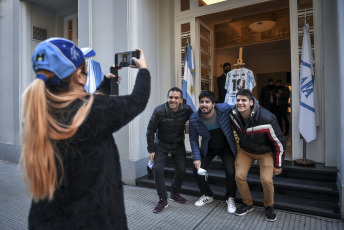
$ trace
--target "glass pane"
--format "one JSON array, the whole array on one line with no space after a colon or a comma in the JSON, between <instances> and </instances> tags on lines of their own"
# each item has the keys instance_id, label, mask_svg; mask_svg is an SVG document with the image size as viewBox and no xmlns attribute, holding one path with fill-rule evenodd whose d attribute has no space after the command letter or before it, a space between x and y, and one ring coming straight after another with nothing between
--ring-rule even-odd
<instances>
[{"instance_id":1,"label":"glass pane","mask_svg":"<svg viewBox=\"0 0 344 230\"><path fill-rule=\"evenodd\" d=\"M206 82L201 82L201 91L207 90L210 91L210 84Z\"/></svg>"},{"instance_id":2,"label":"glass pane","mask_svg":"<svg viewBox=\"0 0 344 230\"><path fill-rule=\"evenodd\" d=\"M200 29L200 33L202 37L208 39L206 40L210 40L210 32L203 27L201 25Z\"/></svg>"},{"instance_id":3,"label":"glass pane","mask_svg":"<svg viewBox=\"0 0 344 230\"><path fill-rule=\"evenodd\" d=\"M311 40L312 50L314 54L314 38L313 9L313 1L311 0L298 0L298 32L299 52L300 56L302 51L303 33L303 27L306 21L309 26L309 32Z\"/></svg>"},{"instance_id":4,"label":"glass pane","mask_svg":"<svg viewBox=\"0 0 344 230\"><path fill-rule=\"evenodd\" d=\"M190 37L190 23L184 23L186 24L181 24L181 74L183 78L184 72L184 64L185 50L186 45L187 47L188 41L188 36L189 38L189 43L191 42Z\"/></svg>"},{"instance_id":5,"label":"glass pane","mask_svg":"<svg viewBox=\"0 0 344 230\"><path fill-rule=\"evenodd\" d=\"M312 26L313 28L313 15L309 15L309 17L307 14L307 22L311 28ZM298 27L301 28L303 27L304 23L304 15L303 17L299 17L298 20Z\"/></svg>"},{"instance_id":6,"label":"glass pane","mask_svg":"<svg viewBox=\"0 0 344 230\"><path fill-rule=\"evenodd\" d=\"M183 51L184 49L184 48L187 44L187 34L185 38L184 36L181 40ZM189 42L190 42L190 41L189 40ZM183 60L184 60L184 59L183 58Z\"/></svg>"},{"instance_id":7,"label":"glass pane","mask_svg":"<svg viewBox=\"0 0 344 230\"><path fill-rule=\"evenodd\" d=\"M212 86L211 81L212 81L211 72L212 59L211 58L212 47L211 46L211 35L210 31L205 28L205 27L201 25L200 28L200 46L201 76L201 89L202 91L207 90L212 90Z\"/></svg>"},{"instance_id":8,"label":"glass pane","mask_svg":"<svg viewBox=\"0 0 344 230\"><path fill-rule=\"evenodd\" d=\"M201 45L200 43L201 49L202 49L207 52L210 52L210 46L209 41L206 41L202 39L200 41Z\"/></svg>"},{"instance_id":9,"label":"glass pane","mask_svg":"<svg viewBox=\"0 0 344 230\"><path fill-rule=\"evenodd\" d=\"M203 53L201 53L201 63L203 64L210 65L210 55Z\"/></svg>"},{"instance_id":10,"label":"glass pane","mask_svg":"<svg viewBox=\"0 0 344 230\"><path fill-rule=\"evenodd\" d=\"M182 11L189 10L190 8L190 0L180 0L181 10Z\"/></svg>"},{"instance_id":11,"label":"glass pane","mask_svg":"<svg viewBox=\"0 0 344 230\"><path fill-rule=\"evenodd\" d=\"M208 79L210 78L210 71L208 69L201 67L201 71L202 81L205 79L203 78Z\"/></svg>"},{"instance_id":12,"label":"glass pane","mask_svg":"<svg viewBox=\"0 0 344 230\"><path fill-rule=\"evenodd\" d=\"M199 2L199 7L210 5L215 4L221 2L228 1L226 0L201 0L197 1Z\"/></svg>"},{"instance_id":13,"label":"glass pane","mask_svg":"<svg viewBox=\"0 0 344 230\"><path fill-rule=\"evenodd\" d=\"M190 23L184 23L186 24L182 24L181 27L181 32L184 33L191 31L190 30Z\"/></svg>"},{"instance_id":14,"label":"glass pane","mask_svg":"<svg viewBox=\"0 0 344 230\"><path fill-rule=\"evenodd\" d=\"M312 0L298 0L298 10L302 10L310 8L313 8L313 4Z\"/></svg>"}]
</instances>

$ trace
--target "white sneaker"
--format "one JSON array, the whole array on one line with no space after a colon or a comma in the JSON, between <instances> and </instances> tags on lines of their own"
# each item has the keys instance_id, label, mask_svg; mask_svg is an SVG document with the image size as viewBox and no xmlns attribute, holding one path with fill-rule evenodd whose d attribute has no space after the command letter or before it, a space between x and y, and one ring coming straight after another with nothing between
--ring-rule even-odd
<instances>
[{"instance_id":1,"label":"white sneaker","mask_svg":"<svg viewBox=\"0 0 344 230\"><path fill-rule=\"evenodd\" d=\"M236 209L235 201L233 197L229 197L227 201L226 200L227 206L227 212L231 214L235 213Z\"/></svg>"},{"instance_id":2,"label":"white sneaker","mask_svg":"<svg viewBox=\"0 0 344 230\"><path fill-rule=\"evenodd\" d=\"M209 197L209 196L202 195L199 199L199 200L195 202L195 206L201 207L202 206L203 206L208 203L213 202L213 197Z\"/></svg>"}]
</instances>

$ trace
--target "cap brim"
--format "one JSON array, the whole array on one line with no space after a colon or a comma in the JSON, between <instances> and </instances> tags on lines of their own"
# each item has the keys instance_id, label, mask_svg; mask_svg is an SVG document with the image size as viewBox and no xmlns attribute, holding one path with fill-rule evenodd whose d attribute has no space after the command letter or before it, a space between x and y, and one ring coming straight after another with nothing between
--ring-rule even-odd
<instances>
[{"instance_id":1,"label":"cap brim","mask_svg":"<svg viewBox=\"0 0 344 230\"><path fill-rule=\"evenodd\" d=\"M85 48L81 48L81 50L83 53L85 58L89 58L95 56L96 54L94 50L88 47L83 47Z\"/></svg>"}]
</instances>

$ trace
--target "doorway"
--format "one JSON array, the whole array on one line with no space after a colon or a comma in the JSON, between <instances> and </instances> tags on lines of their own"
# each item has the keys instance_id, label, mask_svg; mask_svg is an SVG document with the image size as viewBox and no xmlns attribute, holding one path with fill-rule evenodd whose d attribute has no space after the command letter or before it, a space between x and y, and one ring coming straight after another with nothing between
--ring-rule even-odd
<instances>
[{"instance_id":1,"label":"doorway","mask_svg":"<svg viewBox=\"0 0 344 230\"><path fill-rule=\"evenodd\" d=\"M72 41L76 44L78 44L78 14L77 13L64 17L64 38L66 38Z\"/></svg>"},{"instance_id":2,"label":"doorway","mask_svg":"<svg viewBox=\"0 0 344 230\"><path fill-rule=\"evenodd\" d=\"M208 79L212 82L206 85L208 88L202 87L206 84L200 84L201 90L212 90L218 96L217 78L223 74L223 64L229 62L231 65L231 70L239 68L246 68L253 72L255 80L255 86L251 89L254 96L259 99L263 87L267 84L269 79L273 79L275 83L279 79L290 91L292 87L291 80L291 59L289 6L288 1L279 1L272 3L264 3L206 15L198 17L196 17L196 22L201 21L194 26L199 26L206 27L213 35L210 54L212 54L211 76L203 76L201 70L201 83ZM286 126L283 120L281 126L282 132L286 134L287 146L285 153L285 160L292 160L292 150L291 125L286 131ZM286 113L287 113L287 123L292 124L292 116L289 97ZM200 42L199 52L201 57L203 50L202 43ZM202 57L200 59L202 68ZM198 35L195 40L198 40Z\"/></svg>"}]
</instances>

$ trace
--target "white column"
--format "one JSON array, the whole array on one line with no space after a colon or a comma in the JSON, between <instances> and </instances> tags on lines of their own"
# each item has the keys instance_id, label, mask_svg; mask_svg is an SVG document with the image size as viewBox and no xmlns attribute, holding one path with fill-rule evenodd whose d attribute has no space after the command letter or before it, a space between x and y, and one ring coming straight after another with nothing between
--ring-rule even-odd
<instances>
[{"instance_id":1,"label":"white column","mask_svg":"<svg viewBox=\"0 0 344 230\"><path fill-rule=\"evenodd\" d=\"M78 3L78 46L81 47L92 47L92 24L93 16L92 12L93 6L93 0L79 0Z\"/></svg>"},{"instance_id":2,"label":"white column","mask_svg":"<svg viewBox=\"0 0 344 230\"><path fill-rule=\"evenodd\" d=\"M339 71L338 76L339 80L338 85L338 94L339 102L338 109L336 109L332 112L339 112L338 129L338 150L337 154L339 159L337 168L339 169L339 179L340 189L339 187L340 195L340 200L341 218L344 219L344 145L342 141L344 138L344 119L343 121L344 113L344 66L344 14L344 1L340 0L337 0L337 12L338 34L338 67Z\"/></svg>"},{"instance_id":3,"label":"white column","mask_svg":"<svg viewBox=\"0 0 344 230\"><path fill-rule=\"evenodd\" d=\"M139 38L141 33L139 33L140 23L139 17L140 13L139 11L142 7L142 0L129 0L128 3L128 50L130 51L134 50L139 47ZM142 123L142 119L138 116L133 121L129 123L129 160L136 161L140 159L140 151L144 152L145 149L140 145L139 141L142 137L142 129L140 133ZM134 86L137 74L137 70L129 68L128 81L128 91L131 92Z\"/></svg>"}]
</instances>

